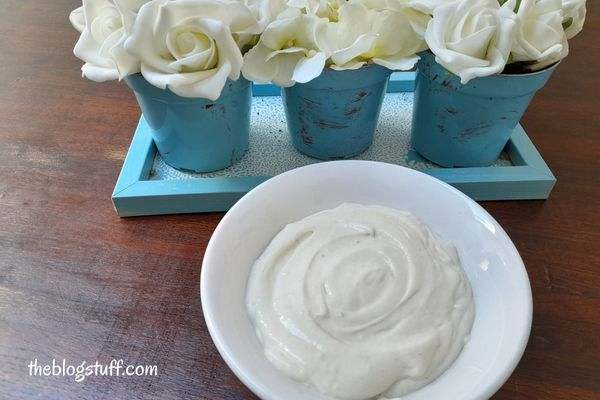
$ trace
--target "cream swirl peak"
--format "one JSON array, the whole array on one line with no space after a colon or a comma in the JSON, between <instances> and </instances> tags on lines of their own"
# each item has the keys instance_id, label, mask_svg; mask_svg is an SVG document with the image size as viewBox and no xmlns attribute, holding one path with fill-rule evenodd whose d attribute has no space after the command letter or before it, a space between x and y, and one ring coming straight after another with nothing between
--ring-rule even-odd
<instances>
[{"instance_id":1,"label":"cream swirl peak","mask_svg":"<svg viewBox=\"0 0 600 400\"><path fill-rule=\"evenodd\" d=\"M315 214L285 227L272 241L252 268L247 289L247 308L266 356L278 369L293 379L310 384L324 394L342 399L366 399L381 395L394 398L430 383L448 368L461 351L473 324L474 307L470 285L461 267L455 248L444 244L420 221L409 213L383 207L345 204L340 207Z\"/></svg>"}]
</instances>

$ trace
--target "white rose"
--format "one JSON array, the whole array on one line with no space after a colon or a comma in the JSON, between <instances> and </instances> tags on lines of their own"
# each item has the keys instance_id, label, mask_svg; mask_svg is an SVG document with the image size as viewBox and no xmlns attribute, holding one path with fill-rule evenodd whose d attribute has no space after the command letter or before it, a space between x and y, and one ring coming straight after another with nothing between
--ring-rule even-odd
<instances>
[{"instance_id":1,"label":"white rose","mask_svg":"<svg viewBox=\"0 0 600 400\"><path fill-rule=\"evenodd\" d=\"M433 17L428 26L425 34L425 38L430 49L436 56L436 61L454 74L459 75L463 84L474 78L500 73L505 67L513 42L516 23L516 16L513 11L515 4L515 0L510 0L501 7L497 0L460 0L435 7Z\"/></svg>"},{"instance_id":2,"label":"white rose","mask_svg":"<svg viewBox=\"0 0 600 400\"><path fill-rule=\"evenodd\" d=\"M427 48L421 35L413 27L413 22L410 17L414 17L415 11L400 5L396 10L386 9L379 11L367 8L363 3L343 3L339 9L339 21L328 23L323 45L331 55L331 68L339 70L356 69L361 67L370 61L388 68L396 70L407 70L413 68L419 58L416 53Z\"/></svg>"},{"instance_id":3,"label":"white rose","mask_svg":"<svg viewBox=\"0 0 600 400\"><path fill-rule=\"evenodd\" d=\"M563 0L563 12L565 31L568 39L570 39L577 35L582 29L586 16L586 0Z\"/></svg>"},{"instance_id":4,"label":"white rose","mask_svg":"<svg viewBox=\"0 0 600 400\"><path fill-rule=\"evenodd\" d=\"M327 54L320 49L317 37L327 21L314 15L303 14L299 9L289 9L269 25L262 34L258 44L249 51L244 57L243 74L247 79L262 83L272 82L280 86L286 87L293 86L296 82L305 83L319 76L324 68Z\"/></svg>"},{"instance_id":5,"label":"white rose","mask_svg":"<svg viewBox=\"0 0 600 400\"><path fill-rule=\"evenodd\" d=\"M161 89L168 88L179 96L206 98L214 101L219 97L227 79L235 80L239 78L242 65L242 55L233 35L244 35L261 33L257 21L249 8L242 2L214 0L154 0L141 8L131 34L125 44L127 50L141 60L141 73L148 82Z\"/></svg>"},{"instance_id":6,"label":"white rose","mask_svg":"<svg viewBox=\"0 0 600 400\"><path fill-rule=\"evenodd\" d=\"M551 64L565 57L569 53L567 38L562 25L563 19L561 0L522 0L517 12L518 24L516 39L512 49L512 60L517 62L522 61L534 61L538 64L533 69L538 69Z\"/></svg>"},{"instance_id":7,"label":"white rose","mask_svg":"<svg viewBox=\"0 0 600 400\"><path fill-rule=\"evenodd\" d=\"M136 11L149 0L83 0L82 8L75 10L70 16L71 22L75 28L81 31L81 35L74 49L74 54L86 63L82 67L83 75L89 79L100 82L122 78L133 73L139 72L139 61L124 50L124 42L135 19Z\"/></svg>"}]
</instances>

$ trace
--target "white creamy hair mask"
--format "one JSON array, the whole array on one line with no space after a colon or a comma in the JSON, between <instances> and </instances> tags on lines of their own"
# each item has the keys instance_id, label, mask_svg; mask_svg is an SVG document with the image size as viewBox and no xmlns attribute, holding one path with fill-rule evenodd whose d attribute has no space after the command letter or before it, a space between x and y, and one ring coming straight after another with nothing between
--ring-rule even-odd
<instances>
[{"instance_id":1,"label":"white creamy hair mask","mask_svg":"<svg viewBox=\"0 0 600 400\"><path fill-rule=\"evenodd\" d=\"M416 390L440 376L456 359L468 338L474 319L474 305L470 285L462 269L455 247L442 243L426 225L409 213L383 207L345 204L340 207L315 214L285 227L271 242L252 268L247 289L247 309L267 358L281 371L291 378L311 385L324 394L341 399L356 400L369 399L380 395L391 398Z\"/></svg>"}]
</instances>

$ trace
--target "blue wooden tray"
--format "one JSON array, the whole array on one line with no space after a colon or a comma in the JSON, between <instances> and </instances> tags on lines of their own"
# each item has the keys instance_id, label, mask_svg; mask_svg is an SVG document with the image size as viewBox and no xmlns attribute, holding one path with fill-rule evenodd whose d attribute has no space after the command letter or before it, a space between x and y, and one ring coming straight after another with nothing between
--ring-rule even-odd
<instances>
[{"instance_id":1,"label":"blue wooden tray","mask_svg":"<svg viewBox=\"0 0 600 400\"><path fill-rule=\"evenodd\" d=\"M250 175L239 172L245 164L213 174L188 174L173 170L169 176L163 176L155 171L165 167L158 155L145 120L141 117L112 196L113 202L118 215L122 217L165 214L226 211L247 192L271 176L259 173ZM555 178L520 124L515 130L506 148L502 159L494 166L482 168L443 168L427 162L410 150L406 155L406 166L419 165L419 170L447 182L476 200L508 200L547 199L555 183ZM409 92L414 91L414 73L394 73L387 90L392 93ZM294 160L283 164L272 170L270 174L316 161L294 153ZM254 96L279 96L279 89L270 85L254 85ZM383 157L380 153L374 152L363 157L390 162L390 158ZM284 131L280 137L286 137ZM272 137L267 133L263 137ZM250 151L248 155L257 154ZM387 143L380 146L391 146Z\"/></svg>"}]
</instances>

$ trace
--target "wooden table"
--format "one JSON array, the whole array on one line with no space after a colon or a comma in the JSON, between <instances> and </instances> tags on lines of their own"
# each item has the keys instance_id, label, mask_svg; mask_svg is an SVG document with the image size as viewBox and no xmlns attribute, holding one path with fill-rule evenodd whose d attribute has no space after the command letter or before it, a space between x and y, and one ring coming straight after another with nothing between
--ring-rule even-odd
<instances>
[{"instance_id":1,"label":"wooden table","mask_svg":"<svg viewBox=\"0 0 600 400\"><path fill-rule=\"evenodd\" d=\"M202 316L199 294L200 265L205 247L222 214L168 216L119 220L109 198L139 114L132 94L120 83L94 84L79 77L80 62L71 55L77 34L67 23L68 12L76 6L76 0L31 1L3 0L0 13L0 264L0 399L255 399L226 366L211 341ZM517 370L493 399L600 399L600 101L600 8L596 1L588 1L589 15L585 32L572 41L572 55L560 66L546 89L536 97L523 123L559 180L549 201L491 202L483 205L509 233L524 259L531 281L534 299L534 319L530 342ZM54 359L75 363L122 359L128 364L157 364L159 376L139 377L90 377L79 384L66 377L29 377L28 364L36 357L43 364Z\"/></svg>"}]
</instances>

